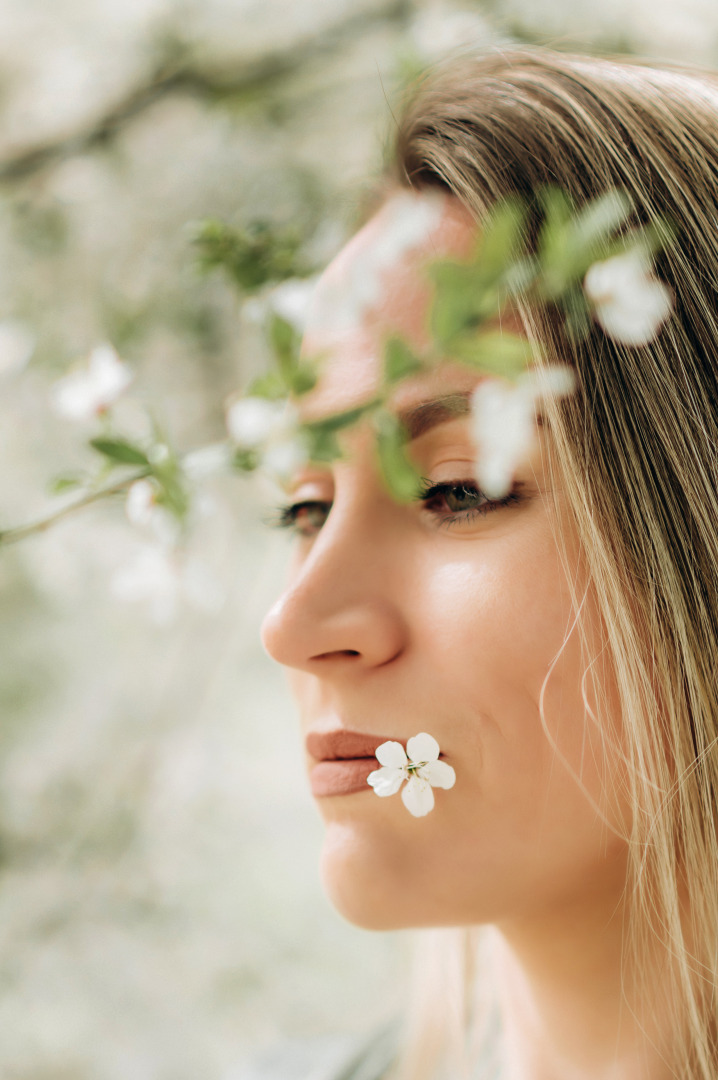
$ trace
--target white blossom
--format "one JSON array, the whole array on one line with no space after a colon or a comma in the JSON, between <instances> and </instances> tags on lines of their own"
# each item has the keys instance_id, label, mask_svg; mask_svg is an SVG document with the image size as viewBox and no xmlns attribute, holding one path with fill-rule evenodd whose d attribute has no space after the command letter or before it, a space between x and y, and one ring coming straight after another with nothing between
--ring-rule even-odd
<instances>
[{"instance_id":1,"label":"white blossom","mask_svg":"<svg viewBox=\"0 0 718 1080\"><path fill-rule=\"evenodd\" d=\"M444 761L439 760L440 748L437 740L427 733L420 733L407 741L406 752L400 742L388 741L377 747L376 757L382 767L368 775L368 782L380 798L394 795L406 780L406 786L402 791L402 802L414 817L426 816L434 807L435 801L433 791L434 787L449 789L454 786L456 778L454 769Z\"/></svg>"},{"instance_id":2,"label":"white blossom","mask_svg":"<svg viewBox=\"0 0 718 1080\"><path fill-rule=\"evenodd\" d=\"M170 547L177 542L181 531L179 523L172 513L158 502L159 491L155 483L148 479L144 478L136 481L129 487L125 504L125 510L128 520L135 526L149 530L160 543Z\"/></svg>"},{"instance_id":3,"label":"white blossom","mask_svg":"<svg viewBox=\"0 0 718 1080\"><path fill-rule=\"evenodd\" d=\"M286 479L308 462L308 448L299 435L271 443L262 454L262 467L268 472L279 479Z\"/></svg>"},{"instance_id":4,"label":"white blossom","mask_svg":"<svg viewBox=\"0 0 718 1080\"><path fill-rule=\"evenodd\" d=\"M225 443L214 443L187 453L182 460L182 467L185 474L191 481L200 481L227 470L230 465L230 453L229 446Z\"/></svg>"},{"instance_id":5,"label":"white blossom","mask_svg":"<svg viewBox=\"0 0 718 1080\"><path fill-rule=\"evenodd\" d=\"M257 451L260 455L262 468L281 479L285 479L308 460L308 447L301 433L299 415L295 407L287 401L271 401L258 397L249 397L232 402L227 411L227 428L234 442L242 449Z\"/></svg>"},{"instance_id":6,"label":"white blossom","mask_svg":"<svg viewBox=\"0 0 718 1080\"><path fill-rule=\"evenodd\" d=\"M646 252L637 249L594 264L589 268L584 280L584 291L593 307L596 319L608 335L617 341L632 346L644 345L654 338L672 310L673 298L671 289L652 274L650 260Z\"/></svg>"},{"instance_id":7,"label":"white blossom","mask_svg":"<svg viewBox=\"0 0 718 1080\"><path fill-rule=\"evenodd\" d=\"M121 361L113 347L107 343L92 350L86 366L63 377L53 387L52 399L56 411L69 419L78 420L92 419L107 410L120 396L131 382L133 375L129 367Z\"/></svg>"},{"instance_id":8,"label":"white blossom","mask_svg":"<svg viewBox=\"0 0 718 1080\"><path fill-rule=\"evenodd\" d=\"M226 414L226 425L232 439L241 449L256 449L286 427L287 415L287 407L285 401L272 401L259 397L248 397L234 401L228 408Z\"/></svg>"},{"instance_id":9,"label":"white blossom","mask_svg":"<svg viewBox=\"0 0 718 1080\"><path fill-rule=\"evenodd\" d=\"M316 277L308 278L292 278L280 283L272 289L268 296L268 302L270 309L294 327L298 332L303 333L306 326L308 314L316 287L317 281Z\"/></svg>"},{"instance_id":10,"label":"white blossom","mask_svg":"<svg viewBox=\"0 0 718 1080\"><path fill-rule=\"evenodd\" d=\"M188 557L181 551L153 544L146 544L139 549L134 559L115 573L110 584L112 593L116 598L129 603L140 603L146 606L153 621L161 625L167 625L176 618L183 604L211 612L218 610L223 601L221 590L204 565L195 558Z\"/></svg>"},{"instance_id":11,"label":"white blossom","mask_svg":"<svg viewBox=\"0 0 718 1080\"><path fill-rule=\"evenodd\" d=\"M365 311L379 301L385 284L385 272L395 266L404 255L428 239L440 222L445 201L439 193L415 193L397 194L388 201L378 214L383 228L371 245L367 245L359 252L354 252L334 278L327 279L312 313L324 330L344 331L355 327L360 321Z\"/></svg>"},{"instance_id":12,"label":"white blossom","mask_svg":"<svg viewBox=\"0 0 718 1080\"><path fill-rule=\"evenodd\" d=\"M483 493L490 499L502 498L510 492L516 469L529 454L534 444L536 405L542 399L563 396L571 392L575 384L573 369L563 365L555 365L545 368L533 369L523 374L513 384L494 378L482 379L472 396L472 424L474 439L477 445L476 478Z\"/></svg>"}]
</instances>

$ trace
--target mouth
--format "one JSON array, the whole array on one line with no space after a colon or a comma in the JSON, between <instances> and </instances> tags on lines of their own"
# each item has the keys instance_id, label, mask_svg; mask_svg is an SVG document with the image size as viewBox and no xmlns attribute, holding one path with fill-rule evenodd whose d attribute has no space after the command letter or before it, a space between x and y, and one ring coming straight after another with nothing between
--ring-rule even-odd
<instances>
[{"instance_id":1,"label":"mouth","mask_svg":"<svg viewBox=\"0 0 718 1080\"><path fill-rule=\"evenodd\" d=\"M380 767L375 755L377 747L388 740L386 736L373 736L345 730L323 733L310 733L306 739L306 749L313 762L311 766L309 776L312 795L317 798L352 794L372 790L366 781L370 773Z\"/></svg>"}]
</instances>

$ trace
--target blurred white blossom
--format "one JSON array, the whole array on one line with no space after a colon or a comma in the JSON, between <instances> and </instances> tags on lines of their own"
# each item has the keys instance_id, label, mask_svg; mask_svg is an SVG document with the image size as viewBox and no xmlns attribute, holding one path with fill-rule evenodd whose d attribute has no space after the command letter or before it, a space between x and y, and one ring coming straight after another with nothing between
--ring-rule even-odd
<instances>
[{"instance_id":1,"label":"blurred white blossom","mask_svg":"<svg viewBox=\"0 0 718 1080\"><path fill-rule=\"evenodd\" d=\"M203 563L179 550L152 544L142 546L131 561L115 573L110 584L112 594L121 601L144 604L154 622L160 625L166 625L175 620L184 604L209 612L215 612L221 607L223 600L221 588Z\"/></svg>"},{"instance_id":2,"label":"blurred white blossom","mask_svg":"<svg viewBox=\"0 0 718 1080\"><path fill-rule=\"evenodd\" d=\"M379 212L382 228L373 243L364 247L360 253L355 253L332 278L327 279L312 313L323 329L342 331L354 327L361 319L365 311L379 301L385 282L385 272L397 264L406 253L418 246L430 236L439 224L444 206L444 197L437 193L401 193L390 198Z\"/></svg>"},{"instance_id":3,"label":"blurred white blossom","mask_svg":"<svg viewBox=\"0 0 718 1080\"><path fill-rule=\"evenodd\" d=\"M596 319L608 335L617 341L632 346L644 345L653 339L671 312L673 304L672 290L652 274L650 260L646 252L639 249L592 264L584 279L585 292L594 309Z\"/></svg>"},{"instance_id":4,"label":"blurred white blossom","mask_svg":"<svg viewBox=\"0 0 718 1080\"><path fill-rule=\"evenodd\" d=\"M571 392L575 384L575 377L571 368L556 365L526 372L512 384L495 378L488 378L480 382L472 396L472 422L474 438L477 446L476 477L482 492L490 499L502 498L509 493L516 469L531 451L535 437L536 404L541 400L563 396Z\"/></svg>"},{"instance_id":5,"label":"blurred white blossom","mask_svg":"<svg viewBox=\"0 0 718 1080\"><path fill-rule=\"evenodd\" d=\"M229 405L226 416L227 428L232 439L239 449L255 451L259 453L262 467L268 472L282 479L287 477L308 460L308 449L300 429L300 419L296 408L288 401L271 401L258 397L248 397L234 401Z\"/></svg>"},{"instance_id":6,"label":"blurred white blossom","mask_svg":"<svg viewBox=\"0 0 718 1080\"><path fill-rule=\"evenodd\" d=\"M302 333L306 326L309 311L317 283L317 277L308 278L294 278L286 280L272 289L268 297L268 302L271 310L293 326L298 332Z\"/></svg>"},{"instance_id":7,"label":"blurred white blossom","mask_svg":"<svg viewBox=\"0 0 718 1080\"><path fill-rule=\"evenodd\" d=\"M131 524L149 530L160 543L169 546L177 543L180 535L180 525L175 516L158 502L159 491L155 483L149 479L141 479L134 482L128 490L125 506L126 515Z\"/></svg>"},{"instance_id":8,"label":"blurred white blossom","mask_svg":"<svg viewBox=\"0 0 718 1080\"><path fill-rule=\"evenodd\" d=\"M52 400L56 411L69 419L78 420L91 419L106 411L121 395L134 378L131 369L119 358L112 345L104 344L92 350L86 366L70 373L59 380L53 387Z\"/></svg>"},{"instance_id":9,"label":"blurred white blossom","mask_svg":"<svg viewBox=\"0 0 718 1080\"><path fill-rule=\"evenodd\" d=\"M247 397L231 402L226 413L226 425L231 438L241 449L256 449L286 425L287 407L285 402L272 401L259 397Z\"/></svg>"},{"instance_id":10,"label":"blurred white blossom","mask_svg":"<svg viewBox=\"0 0 718 1080\"><path fill-rule=\"evenodd\" d=\"M182 460L182 467L187 477L192 481L200 481L229 469L231 456L229 446L225 443L214 443L187 453Z\"/></svg>"},{"instance_id":11,"label":"blurred white blossom","mask_svg":"<svg viewBox=\"0 0 718 1080\"><path fill-rule=\"evenodd\" d=\"M35 337L31 330L23 323L17 320L8 318L0 321L0 375L10 375L20 372L25 368L31 357L35 347Z\"/></svg>"}]
</instances>

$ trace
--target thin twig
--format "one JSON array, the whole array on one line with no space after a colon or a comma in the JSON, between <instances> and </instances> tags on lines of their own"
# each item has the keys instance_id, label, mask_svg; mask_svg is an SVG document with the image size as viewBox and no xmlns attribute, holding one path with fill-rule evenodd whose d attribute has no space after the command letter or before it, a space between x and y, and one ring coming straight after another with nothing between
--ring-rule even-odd
<instances>
[{"instance_id":1,"label":"thin twig","mask_svg":"<svg viewBox=\"0 0 718 1080\"><path fill-rule=\"evenodd\" d=\"M16 543L30 536L42 533L51 527L61 519L102 499L124 491L134 482L148 475L146 470L142 470L108 486L97 490L88 494L48 516L38 521L0 531L0 546Z\"/></svg>"}]
</instances>

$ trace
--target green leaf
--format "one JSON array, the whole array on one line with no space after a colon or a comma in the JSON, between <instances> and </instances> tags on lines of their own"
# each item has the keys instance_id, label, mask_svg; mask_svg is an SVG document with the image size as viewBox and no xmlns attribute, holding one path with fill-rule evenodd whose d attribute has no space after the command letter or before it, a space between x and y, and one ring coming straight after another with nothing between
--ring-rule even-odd
<instances>
[{"instance_id":1,"label":"green leaf","mask_svg":"<svg viewBox=\"0 0 718 1080\"><path fill-rule=\"evenodd\" d=\"M119 464L142 466L149 466L148 456L140 449L134 445L126 441L118 439L99 438L90 439L90 445L96 450L110 460Z\"/></svg>"},{"instance_id":2,"label":"green leaf","mask_svg":"<svg viewBox=\"0 0 718 1080\"><path fill-rule=\"evenodd\" d=\"M398 502L410 502L416 498L421 488L421 478L406 453L407 432L396 416L383 410L376 415L375 421L377 454L381 473L390 493Z\"/></svg>"},{"instance_id":3,"label":"green leaf","mask_svg":"<svg viewBox=\"0 0 718 1080\"><path fill-rule=\"evenodd\" d=\"M301 396L311 391L317 385L319 374L316 364L310 361L298 361L291 376L290 385L290 392L296 396Z\"/></svg>"},{"instance_id":4,"label":"green leaf","mask_svg":"<svg viewBox=\"0 0 718 1080\"><path fill-rule=\"evenodd\" d=\"M495 289L485 287L474 267L468 264L442 260L432 265L430 272L436 287L431 313L431 326L432 336L443 351L451 353L452 343L456 336L479 326L483 321L498 313L498 294Z\"/></svg>"},{"instance_id":5,"label":"green leaf","mask_svg":"<svg viewBox=\"0 0 718 1080\"><path fill-rule=\"evenodd\" d=\"M287 388L283 379L278 372L269 372L259 376L251 382L247 391L247 396L258 397L273 401L280 400L287 396Z\"/></svg>"},{"instance_id":6,"label":"green leaf","mask_svg":"<svg viewBox=\"0 0 718 1080\"><path fill-rule=\"evenodd\" d=\"M526 206L517 199L509 198L497 204L490 212L481 231L473 261L482 284L486 287L495 285L505 278L512 265L523 253L527 211Z\"/></svg>"},{"instance_id":7,"label":"green leaf","mask_svg":"<svg viewBox=\"0 0 718 1080\"><path fill-rule=\"evenodd\" d=\"M279 370L288 382L291 378L293 370L296 365L299 349L300 337L293 325L276 313L272 313L269 322L269 339L279 366Z\"/></svg>"},{"instance_id":8,"label":"green leaf","mask_svg":"<svg viewBox=\"0 0 718 1080\"><path fill-rule=\"evenodd\" d=\"M613 190L594 200L574 217L570 233L570 240L577 254L591 262L605 248L611 235L627 222L633 210L632 201L624 191Z\"/></svg>"},{"instance_id":9,"label":"green leaf","mask_svg":"<svg viewBox=\"0 0 718 1080\"><path fill-rule=\"evenodd\" d=\"M407 377L423 370L423 364L410 347L402 338L392 337L387 341L384 351L384 376L386 383L391 385Z\"/></svg>"},{"instance_id":10,"label":"green leaf","mask_svg":"<svg viewBox=\"0 0 718 1080\"><path fill-rule=\"evenodd\" d=\"M280 282L288 278L305 276L310 269L303 264L299 254L303 239L297 228L278 226L263 220L252 221L244 228L233 227L213 218L199 225L192 240L198 251L200 268L206 271L221 269L247 294L254 293L270 282Z\"/></svg>"},{"instance_id":11,"label":"green leaf","mask_svg":"<svg viewBox=\"0 0 718 1080\"><path fill-rule=\"evenodd\" d=\"M234 454L231 461L231 466L238 471L248 472L255 471L259 465L260 461L257 451L250 449L237 449Z\"/></svg>"},{"instance_id":12,"label":"green leaf","mask_svg":"<svg viewBox=\"0 0 718 1080\"><path fill-rule=\"evenodd\" d=\"M342 458L342 451L336 435L336 430L325 424L306 425L303 429L307 434L309 447L309 460L315 462L331 462Z\"/></svg>"},{"instance_id":13,"label":"green leaf","mask_svg":"<svg viewBox=\"0 0 718 1080\"><path fill-rule=\"evenodd\" d=\"M52 478L47 485L47 490L49 494L56 495L69 491L78 489L85 486L87 482L87 477L81 474L61 474Z\"/></svg>"},{"instance_id":14,"label":"green leaf","mask_svg":"<svg viewBox=\"0 0 718 1080\"><path fill-rule=\"evenodd\" d=\"M536 346L523 337L503 331L488 330L481 333L468 335L456 342L452 357L460 362L484 372L511 377L521 373L533 359Z\"/></svg>"}]
</instances>

